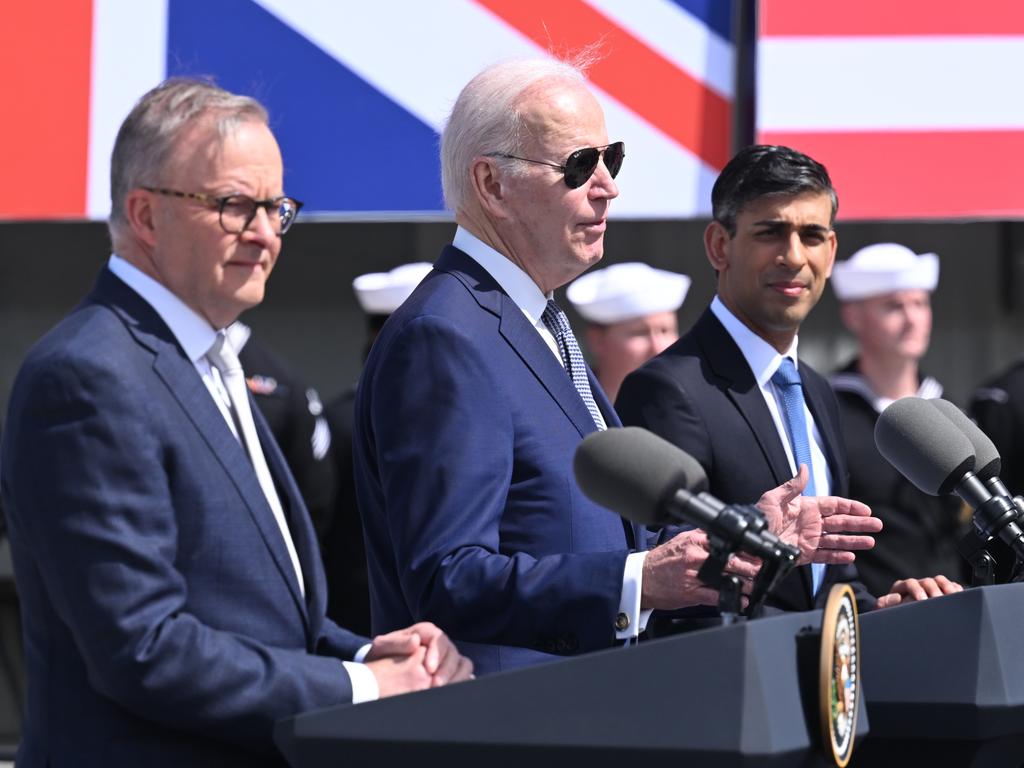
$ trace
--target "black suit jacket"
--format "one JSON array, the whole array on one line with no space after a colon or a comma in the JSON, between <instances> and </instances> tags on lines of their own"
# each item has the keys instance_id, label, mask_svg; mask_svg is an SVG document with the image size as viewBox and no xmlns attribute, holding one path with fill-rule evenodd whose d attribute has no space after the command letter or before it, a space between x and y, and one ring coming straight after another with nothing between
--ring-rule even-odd
<instances>
[{"instance_id":1,"label":"black suit jacket","mask_svg":"<svg viewBox=\"0 0 1024 768\"><path fill-rule=\"evenodd\" d=\"M700 462L709 479L709 493L728 503L753 503L768 490L790 479L792 475L786 452L759 387L739 347L709 308L687 335L625 379L615 405L624 425L642 426L680 447ZM836 400L827 382L805 363L799 364L806 400L822 438L832 481L831 494L843 496L848 492L848 471ZM811 567L805 565L792 572L766 601L766 607L788 611L803 611L822 606L832 583L852 582L861 610L870 609L875 601L859 582L854 566L829 566L817 597L812 595Z\"/></svg>"}]
</instances>

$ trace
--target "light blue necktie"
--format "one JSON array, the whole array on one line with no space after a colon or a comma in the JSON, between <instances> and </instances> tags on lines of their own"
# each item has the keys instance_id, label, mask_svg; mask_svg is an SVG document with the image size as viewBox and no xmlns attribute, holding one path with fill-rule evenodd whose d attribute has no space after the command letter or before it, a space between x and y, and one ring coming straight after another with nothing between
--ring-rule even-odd
<instances>
[{"instance_id":1,"label":"light blue necktie","mask_svg":"<svg viewBox=\"0 0 1024 768\"><path fill-rule=\"evenodd\" d=\"M792 360L786 356L771 380L780 394L783 407L783 416L789 433L791 446L797 467L802 464L808 467L809 479L803 495L812 496L816 494L808 428L805 413L805 402L802 383L799 373ZM817 593L824 579L825 564L812 564L813 594Z\"/></svg>"},{"instance_id":2,"label":"light blue necktie","mask_svg":"<svg viewBox=\"0 0 1024 768\"><path fill-rule=\"evenodd\" d=\"M605 424L592 393L587 375L585 363L581 350L564 313L554 300L550 298L542 315L542 320L555 338L564 366L574 385L591 415L594 422L598 429L605 429Z\"/></svg>"}]
</instances>

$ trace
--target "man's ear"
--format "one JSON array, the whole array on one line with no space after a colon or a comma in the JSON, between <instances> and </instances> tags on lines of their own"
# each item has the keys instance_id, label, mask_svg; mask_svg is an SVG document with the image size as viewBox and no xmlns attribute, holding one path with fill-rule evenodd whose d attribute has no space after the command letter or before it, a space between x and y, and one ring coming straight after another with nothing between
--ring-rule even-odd
<instances>
[{"instance_id":1,"label":"man's ear","mask_svg":"<svg viewBox=\"0 0 1024 768\"><path fill-rule=\"evenodd\" d=\"M720 222L712 220L705 229L704 238L705 251L710 264L716 272L720 272L728 266L728 257L727 246L732 237Z\"/></svg>"},{"instance_id":2,"label":"man's ear","mask_svg":"<svg viewBox=\"0 0 1024 768\"><path fill-rule=\"evenodd\" d=\"M507 218L506 196L508 191L507 186L508 177L491 157L479 157L474 160L471 169L471 183L478 202L484 211L493 218L502 219Z\"/></svg>"},{"instance_id":3,"label":"man's ear","mask_svg":"<svg viewBox=\"0 0 1024 768\"><path fill-rule=\"evenodd\" d=\"M126 197L124 204L124 215L135 237L141 242L152 248L156 239L153 202L153 193L137 188L130 191Z\"/></svg>"},{"instance_id":4,"label":"man's ear","mask_svg":"<svg viewBox=\"0 0 1024 768\"><path fill-rule=\"evenodd\" d=\"M863 305L857 301L851 302L844 302L840 304L840 317L845 327L855 336L859 336L862 327Z\"/></svg>"}]
</instances>

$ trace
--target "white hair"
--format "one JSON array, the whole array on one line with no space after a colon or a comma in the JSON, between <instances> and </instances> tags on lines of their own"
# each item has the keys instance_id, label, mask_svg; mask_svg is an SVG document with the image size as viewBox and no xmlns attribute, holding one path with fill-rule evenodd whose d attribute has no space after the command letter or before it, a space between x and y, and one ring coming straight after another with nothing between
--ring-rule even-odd
<instances>
[{"instance_id":1,"label":"white hair","mask_svg":"<svg viewBox=\"0 0 1024 768\"><path fill-rule=\"evenodd\" d=\"M577 84L586 83L585 71L597 57L592 51L586 50L570 62L547 58L507 60L490 66L474 77L462 90L453 108L441 137L441 156L442 184L446 206L453 211L458 211L471 197L470 175L473 162L479 156L497 154L520 154L523 145L521 103L524 94L539 83L548 80ZM496 157L496 162L507 168L512 165L508 160Z\"/></svg>"},{"instance_id":2,"label":"white hair","mask_svg":"<svg viewBox=\"0 0 1024 768\"><path fill-rule=\"evenodd\" d=\"M141 186L160 186L162 173L180 139L199 119L210 118L220 138L224 138L241 123L251 121L268 124L267 110L256 99L231 93L208 82L187 78L171 78L146 93L134 107L119 129L111 159L111 213L108 226L115 245L119 232L127 226L124 210L125 199L131 190Z\"/></svg>"}]
</instances>

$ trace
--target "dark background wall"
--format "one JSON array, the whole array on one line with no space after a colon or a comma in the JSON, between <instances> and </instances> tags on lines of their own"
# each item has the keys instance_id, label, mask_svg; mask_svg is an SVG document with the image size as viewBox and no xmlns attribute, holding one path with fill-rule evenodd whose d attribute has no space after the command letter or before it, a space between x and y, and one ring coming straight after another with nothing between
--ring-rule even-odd
<instances>
[{"instance_id":1,"label":"dark background wall","mask_svg":"<svg viewBox=\"0 0 1024 768\"><path fill-rule=\"evenodd\" d=\"M346 387L359 375L365 324L350 288L354 277L365 272L386 270L407 261L433 261L454 230L452 222L395 223L303 222L290 231L263 305L242 317L266 343L289 360L304 378L329 398ZM978 223L838 223L839 258L847 258L860 246L884 240L898 241L920 252L933 250L941 255L941 282L934 298L936 325L926 368L946 383L948 395L962 402L976 383L1024 352L1024 291L1024 223L982 222ZM110 251L105 224L92 222L0 223L0 405L5 410L13 378L28 348L85 294ZM714 277L702 252L703 221L614 221L607 234L605 262L638 260L691 275L695 280L680 314L682 328L690 326L714 294ZM801 354L820 370L830 370L848 357L853 346L839 323L835 298L829 289L801 332Z\"/></svg>"}]
</instances>

